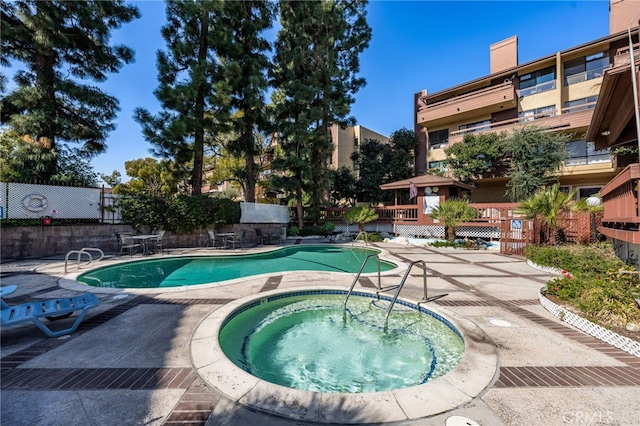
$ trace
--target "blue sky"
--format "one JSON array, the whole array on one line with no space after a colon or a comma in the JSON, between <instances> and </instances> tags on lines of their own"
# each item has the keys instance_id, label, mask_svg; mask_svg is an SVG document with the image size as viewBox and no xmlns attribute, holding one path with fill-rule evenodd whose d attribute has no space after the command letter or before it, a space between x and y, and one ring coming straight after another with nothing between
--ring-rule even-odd
<instances>
[{"instance_id":1,"label":"blue sky","mask_svg":"<svg viewBox=\"0 0 640 426\"><path fill-rule=\"evenodd\" d=\"M357 93L352 113L357 123L387 136L401 128L413 129L413 94L424 89L433 93L489 74L489 45L514 35L518 35L519 63L524 63L608 35L608 0L576 1L511 1L371 1L367 8L369 24L372 28L372 39L369 47L361 56L361 75L367 79L367 85ZM117 128L109 135L107 152L94 159L92 163L96 172L106 174L118 169L126 182L125 161L149 156L150 144L142 138L140 126L132 118L134 108L143 107L157 114L159 106L152 92L157 88L156 51L165 47L159 31L165 20L165 7L162 1L131 2L139 7L142 17L124 26L113 34L112 42L127 45L135 50L136 63L124 66L118 74L114 74L100 87L119 99L121 110L116 121Z\"/></svg>"}]
</instances>

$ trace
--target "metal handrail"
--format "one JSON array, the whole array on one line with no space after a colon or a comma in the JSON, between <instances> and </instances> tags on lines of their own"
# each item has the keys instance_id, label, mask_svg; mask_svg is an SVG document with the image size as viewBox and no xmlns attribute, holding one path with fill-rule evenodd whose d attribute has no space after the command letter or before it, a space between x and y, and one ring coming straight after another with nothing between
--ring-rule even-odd
<instances>
[{"instance_id":1,"label":"metal handrail","mask_svg":"<svg viewBox=\"0 0 640 426\"><path fill-rule=\"evenodd\" d=\"M385 314L385 324L388 319L390 312L394 305L405 282L409 275L411 269L414 265L418 263L422 263L423 267L423 277L424 297L424 301L428 301L427 292L427 271L426 264L424 260L418 260L410 263L400 283L397 287L392 301L388 307Z\"/></svg>"},{"instance_id":2,"label":"metal handrail","mask_svg":"<svg viewBox=\"0 0 640 426\"><path fill-rule=\"evenodd\" d=\"M357 235L352 242L351 246L352 248L356 241L357 242L359 237L364 234L365 247L366 246L368 245L368 235L366 231L360 231Z\"/></svg>"},{"instance_id":3,"label":"metal handrail","mask_svg":"<svg viewBox=\"0 0 640 426\"><path fill-rule=\"evenodd\" d=\"M378 264L378 290L382 289L381 288L381 263L378 254L369 254L364 260L359 270L354 279L346 296L343 304L345 308L348 300L352 292L354 287L358 280L368 260L372 257L376 257Z\"/></svg>"},{"instance_id":4,"label":"metal handrail","mask_svg":"<svg viewBox=\"0 0 640 426\"><path fill-rule=\"evenodd\" d=\"M72 250L67 253L65 257L65 267L64 272L67 273L67 269L69 257L73 254L77 254L78 255L76 260L78 269L80 266L80 261L83 254L87 255L89 259L85 266L90 264L93 260L93 256L88 252L93 251L100 252L100 256L98 261L104 259L104 253L101 249L97 248L83 248L79 250Z\"/></svg>"}]
</instances>

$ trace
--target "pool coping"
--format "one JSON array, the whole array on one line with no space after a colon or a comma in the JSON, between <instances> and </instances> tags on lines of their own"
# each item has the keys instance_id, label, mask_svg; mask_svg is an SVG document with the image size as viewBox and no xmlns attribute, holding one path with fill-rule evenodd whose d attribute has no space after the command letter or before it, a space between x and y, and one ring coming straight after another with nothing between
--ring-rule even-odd
<instances>
[{"instance_id":1,"label":"pool coping","mask_svg":"<svg viewBox=\"0 0 640 426\"><path fill-rule=\"evenodd\" d=\"M100 262L92 263L80 270L65 273L63 277L58 280L58 285L62 288L69 290L83 292L91 292L101 294L118 294L127 293L139 295L154 295L160 293L182 292L200 290L236 284L255 279L272 276L273 272L214 282L183 286L146 288L95 287L76 281L79 276L94 269L130 262L166 259L172 257L178 258L183 257L206 257L237 256L269 252L279 250L287 247L277 247L256 251L207 253L191 253L179 254L157 257L153 256L140 258L122 257L109 258ZM393 269L380 272L381 276L396 274L406 269L408 264L396 258L391 258L388 250L378 247L367 247L360 246L356 248L365 248L379 251L379 259L396 265ZM356 275L351 272L319 271L312 270L298 270L277 272L281 275L311 273L323 274ZM362 273L360 277L377 277L377 272ZM302 244L297 246L314 246L323 245L335 247L335 244L328 243L326 244Z\"/></svg>"},{"instance_id":2,"label":"pool coping","mask_svg":"<svg viewBox=\"0 0 640 426\"><path fill-rule=\"evenodd\" d=\"M218 340L219 332L228 317L240 308L257 300L290 293L317 291L336 291L336 287L324 286L308 286L273 290L235 300L218 309L205 318L195 329L190 346L190 356L193 367L206 384L224 395L232 401L251 409L294 420L324 423L379 423L420 419L437 415L465 405L484 394L497 381L499 362L497 347L485 332L474 322L443 307L429 305L428 310L445 318L459 330L464 339L465 351L461 360L455 368L441 377L421 385L389 391L353 394L321 393L294 389L267 382L249 374L232 363L223 353ZM403 298L398 298L406 303L417 305L419 301ZM375 296L375 292L358 290L358 292Z\"/></svg>"}]
</instances>

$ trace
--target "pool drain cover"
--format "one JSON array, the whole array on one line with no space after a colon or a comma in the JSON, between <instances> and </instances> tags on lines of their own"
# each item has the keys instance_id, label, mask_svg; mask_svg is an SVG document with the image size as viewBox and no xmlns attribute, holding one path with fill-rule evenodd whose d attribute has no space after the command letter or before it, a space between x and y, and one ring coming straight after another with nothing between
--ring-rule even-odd
<instances>
[{"instance_id":1,"label":"pool drain cover","mask_svg":"<svg viewBox=\"0 0 640 426\"><path fill-rule=\"evenodd\" d=\"M495 318L490 320L490 323L497 326L502 327L511 327L512 325L511 323L505 320L501 319L495 319Z\"/></svg>"},{"instance_id":2,"label":"pool drain cover","mask_svg":"<svg viewBox=\"0 0 640 426\"><path fill-rule=\"evenodd\" d=\"M445 426L481 426L476 422L468 418L461 416L452 416L448 418L447 418L445 422Z\"/></svg>"}]
</instances>

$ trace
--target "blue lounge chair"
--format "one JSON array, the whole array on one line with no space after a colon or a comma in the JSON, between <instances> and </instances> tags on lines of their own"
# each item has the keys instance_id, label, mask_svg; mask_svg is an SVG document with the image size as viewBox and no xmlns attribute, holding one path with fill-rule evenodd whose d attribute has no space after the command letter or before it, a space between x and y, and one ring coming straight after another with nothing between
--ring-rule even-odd
<instances>
[{"instance_id":1,"label":"blue lounge chair","mask_svg":"<svg viewBox=\"0 0 640 426\"><path fill-rule=\"evenodd\" d=\"M74 332L78 327L89 309L99 304L99 299L92 293L86 293L71 297L67 297L38 301L34 301L12 306L7 305L1 298L15 291L17 287L14 285L0 288L1 320L1 327L17 325L26 322L31 322L37 326L43 333L49 337L57 337ZM43 318L51 321L68 317L72 315L76 310L80 312L71 327L61 330L53 331L43 322Z\"/></svg>"}]
</instances>

